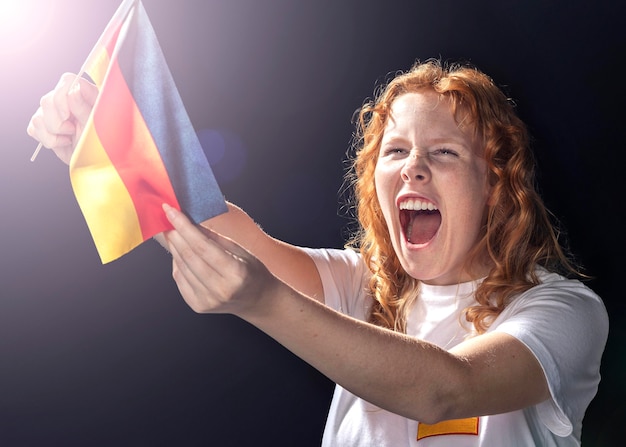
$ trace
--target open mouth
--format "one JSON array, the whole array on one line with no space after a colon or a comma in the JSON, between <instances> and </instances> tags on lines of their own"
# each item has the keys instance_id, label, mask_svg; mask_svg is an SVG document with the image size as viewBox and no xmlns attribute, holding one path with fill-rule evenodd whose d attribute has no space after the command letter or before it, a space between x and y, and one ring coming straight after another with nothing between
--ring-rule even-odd
<instances>
[{"instance_id":1,"label":"open mouth","mask_svg":"<svg viewBox=\"0 0 626 447\"><path fill-rule=\"evenodd\" d=\"M400 204L400 221L406 241L412 244L425 244L434 238L441 224L441 214L437 208L430 202L412 199L404 201Z\"/></svg>"}]
</instances>

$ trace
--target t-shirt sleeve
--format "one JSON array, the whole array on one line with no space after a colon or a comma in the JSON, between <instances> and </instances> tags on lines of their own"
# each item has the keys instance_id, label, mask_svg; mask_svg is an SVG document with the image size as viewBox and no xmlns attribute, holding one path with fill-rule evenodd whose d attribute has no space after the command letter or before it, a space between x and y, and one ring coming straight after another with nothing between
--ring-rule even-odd
<instances>
[{"instance_id":1,"label":"t-shirt sleeve","mask_svg":"<svg viewBox=\"0 0 626 447\"><path fill-rule=\"evenodd\" d=\"M360 254L351 249L314 249L304 248L305 252L312 258L319 272L323 287L325 304L336 310L359 319L365 319L369 308L369 300L365 299L368 274L367 269Z\"/></svg>"},{"instance_id":2,"label":"t-shirt sleeve","mask_svg":"<svg viewBox=\"0 0 626 447\"><path fill-rule=\"evenodd\" d=\"M595 293L578 281L565 279L551 274L551 279L517 297L492 325L492 330L506 332L523 342L534 354L543 368L552 398L536 407L539 416L548 429L558 436L568 436L574 431L579 435L585 410L597 392L600 376L599 368L608 334L608 317L603 303Z\"/></svg>"}]
</instances>

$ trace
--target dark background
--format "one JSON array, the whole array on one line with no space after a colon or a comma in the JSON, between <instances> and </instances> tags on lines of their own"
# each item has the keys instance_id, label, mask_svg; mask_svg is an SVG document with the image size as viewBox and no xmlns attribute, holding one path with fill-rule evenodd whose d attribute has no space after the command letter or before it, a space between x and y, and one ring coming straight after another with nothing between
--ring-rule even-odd
<instances>
[{"instance_id":1,"label":"dark background","mask_svg":"<svg viewBox=\"0 0 626 447\"><path fill-rule=\"evenodd\" d=\"M595 280L589 283L604 299L611 317L611 332L602 368L603 378L598 395L589 408L583 430L583 446L618 446L626 416L624 301L619 283L624 246L624 61L626 37L623 9L618 1L439 0L435 1L143 0L192 122L205 142L219 134L227 144L223 156L209 154L225 196L244 207L270 234L298 245L341 247L348 222L338 200L355 110L391 72L408 69L416 59L466 60L490 74L519 105L519 113L530 127L540 168L539 182L547 204L568 231L572 247ZM24 131L42 95L53 87L63 71L76 71L120 2L88 0L0 0L0 127L3 158L0 167L1 238L0 281L0 445L5 446L318 446L333 384L256 329L232 317L194 314L180 297L172 280L168 255L151 241L113 263L102 266L70 189L67 168L46 150L33 164L28 161L37 144Z\"/></svg>"}]
</instances>

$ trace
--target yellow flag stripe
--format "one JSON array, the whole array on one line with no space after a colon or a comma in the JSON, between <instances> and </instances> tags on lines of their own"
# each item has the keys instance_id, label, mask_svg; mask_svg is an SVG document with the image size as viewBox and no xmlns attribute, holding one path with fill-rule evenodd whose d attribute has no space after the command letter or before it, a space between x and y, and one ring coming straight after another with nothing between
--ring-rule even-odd
<instances>
[{"instance_id":1,"label":"yellow flag stripe","mask_svg":"<svg viewBox=\"0 0 626 447\"><path fill-rule=\"evenodd\" d=\"M103 263L107 263L128 252L144 241L134 204L129 193L103 147L93 125L93 121L90 117L75 150L70 163L70 177L73 188L99 254Z\"/></svg>"},{"instance_id":2,"label":"yellow flag stripe","mask_svg":"<svg viewBox=\"0 0 626 447\"><path fill-rule=\"evenodd\" d=\"M89 75L98 87L102 86L107 71L110 63L110 58L108 53L105 47L101 46L95 54L92 60L88 64L85 70Z\"/></svg>"}]
</instances>

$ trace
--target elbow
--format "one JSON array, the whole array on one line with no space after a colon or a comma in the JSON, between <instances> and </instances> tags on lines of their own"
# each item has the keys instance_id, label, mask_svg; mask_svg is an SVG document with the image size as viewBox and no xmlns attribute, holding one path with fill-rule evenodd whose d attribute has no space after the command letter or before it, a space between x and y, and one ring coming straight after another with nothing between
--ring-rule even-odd
<instances>
[{"instance_id":1,"label":"elbow","mask_svg":"<svg viewBox=\"0 0 626 447\"><path fill-rule=\"evenodd\" d=\"M457 405L458 397L451 389L446 387L438 389L430 389L426 394L421 393L412 400L412 402L407 402L405 408L395 412L410 419L416 420L422 423L432 425L444 421L457 418L459 413Z\"/></svg>"},{"instance_id":2,"label":"elbow","mask_svg":"<svg viewBox=\"0 0 626 447\"><path fill-rule=\"evenodd\" d=\"M421 417L417 418L420 422L431 425L444 421L457 418L454 410L452 405L449 405L449 400L444 398L440 399L431 408L431 409L424 413Z\"/></svg>"},{"instance_id":3,"label":"elbow","mask_svg":"<svg viewBox=\"0 0 626 447\"><path fill-rule=\"evenodd\" d=\"M467 417L468 407L468 399L471 394L468 390L471 390L468 371L463 369L453 376L449 374L445 380L438 380L430 388L426 394L422 395L422 404L414 407L415 415L414 419L426 424L435 424L444 421Z\"/></svg>"}]
</instances>

